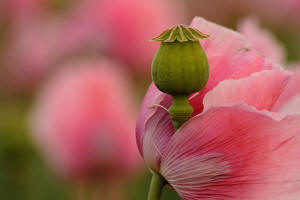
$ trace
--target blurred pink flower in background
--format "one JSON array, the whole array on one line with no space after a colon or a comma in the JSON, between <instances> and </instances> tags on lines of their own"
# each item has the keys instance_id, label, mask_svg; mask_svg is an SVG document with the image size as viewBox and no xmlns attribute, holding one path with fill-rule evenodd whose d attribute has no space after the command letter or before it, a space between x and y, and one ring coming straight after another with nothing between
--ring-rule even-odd
<instances>
[{"instance_id":1,"label":"blurred pink flower in background","mask_svg":"<svg viewBox=\"0 0 300 200\"><path fill-rule=\"evenodd\" d=\"M63 17L59 19L60 23L57 29L58 29L59 34L57 38L58 41L57 44L59 46L62 53L67 55L76 52L76 53L88 50L96 52L97 54L101 53L104 38L103 37L103 31L100 26L99 20L96 13L101 12L105 8L104 4L105 0L86 0L84 1L80 1L72 6L72 10L71 8Z\"/></svg>"},{"instance_id":2,"label":"blurred pink flower in background","mask_svg":"<svg viewBox=\"0 0 300 200\"><path fill-rule=\"evenodd\" d=\"M6 20L12 20L18 23L20 23L25 20L33 20L33 16L37 16L44 12L45 6L45 1L43 0L10 0L8 1L1 1L0 4L0 23Z\"/></svg>"},{"instance_id":3,"label":"blurred pink flower in background","mask_svg":"<svg viewBox=\"0 0 300 200\"><path fill-rule=\"evenodd\" d=\"M151 61L157 47L157 44L149 42L150 38L154 35L159 33L162 30L179 23L184 23L186 18L186 8L176 0L168 1L170 0L153 0L149 1L141 0L115 0L113 1L106 1L102 9L98 14L98 20L102 25L104 36L106 40L106 46L111 54L119 58L127 63L131 67L133 71L141 73L149 72Z\"/></svg>"},{"instance_id":4,"label":"blurred pink flower in background","mask_svg":"<svg viewBox=\"0 0 300 200\"><path fill-rule=\"evenodd\" d=\"M48 81L38 97L31 118L31 127L34 139L39 148L49 162L61 176L74 180L100 180L109 178L121 179L121 177L126 176L138 169L139 165L139 157L134 138L135 109L133 109L133 102L132 95L129 90L126 76L117 70L118 65L112 62L106 61L83 61L76 64L70 64Z\"/></svg>"},{"instance_id":5,"label":"blurred pink flower in background","mask_svg":"<svg viewBox=\"0 0 300 200\"><path fill-rule=\"evenodd\" d=\"M165 109L171 105L171 97L161 92L152 84L147 93L141 109L136 128L136 136L139 149L148 167L153 171L161 174L183 199L187 200L206 199L242 199L261 200L265 199L290 200L299 198L300 192L300 160L290 158L297 158L300 152L299 115L286 115L272 111L273 107L282 93L290 78L291 74L269 60L252 51L246 38L240 34L200 18L195 18L191 25L206 34L210 35L210 38L200 41L207 55L210 66L210 76L205 89L191 96L190 103L194 109L193 117L189 120L178 130L174 131L169 115Z\"/></svg>"},{"instance_id":6,"label":"blurred pink flower in background","mask_svg":"<svg viewBox=\"0 0 300 200\"><path fill-rule=\"evenodd\" d=\"M253 17L249 17L240 22L240 23L237 30L247 37L246 38L250 41L250 47L254 50L260 53L264 56L274 60L274 61L282 63L285 61L285 52L282 46L276 39L270 31L259 26L259 21L257 18Z\"/></svg>"},{"instance_id":7,"label":"blurred pink flower in background","mask_svg":"<svg viewBox=\"0 0 300 200\"><path fill-rule=\"evenodd\" d=\"M47 41L43 41L46 31L44 30L45 26L41 26L37 27L37 23L44 21L40 19L44 16L46 9L46 1L42 0L10 0L8 1L0 1L0 61L1 71L0 73L1 89L6 88L6 90L10 90L15 91L26 88L33 84L45 66L39 61L47 59L48 49Z\"/></svg>"},{"instance_id":8,"label":"blurred pink flower in background","mask_svg":"<svg viewBox=\"0 0 300 200\"><path fill-rule=\"evenodd\" d=\"M10 45L8 45L2 55L2 71L0 77L1 77L2 85L9 86L10 92L15 91L20 91L30 89L36 86L45 76L48 71L51 64L54 64L55 60L59 57L59 48L56 47L57 41L56 24L48 21L36 21L36 22L20 24L19 26L14 27L13 31L8 39Z\"/></svg>"},{"instance_id":9,"label":"blurred pink flower in background","mask_svg":"<svg viewBox=\"0 0 300 200\"><path fill-rule=\"evenodd\" d=\"M105 1L88 0L79 2L71 7L69 11L60 16L51 16L42 18L37 17L32 20L14 24L11 28L11 33L6 41L1 58L2 74L1 80L5 88L11 88L11 90L20 91L35 88L43 78L45 78L52 68L66 58L76 55L94 55L107 54L124 62L123 66L129 68L131 72L136 72L140 74L145 74L149 71L152 56L154 55L156 44L148 42L150 38L161 30L177 23L185 21L186 10L179 2L166 0L141 1L137 0L125 0ZM39 6L31 5L36 1L32 0L31 4L25 7L34 8ZM22 4L14 5L22 7ZM38 15L38 11L33 12Z\"/></svg>"},{"instance_id":10,"label":"blurred pink flower in background","mask_svg":"<svg viewBox=\"0 0 300 200\"><path fill-rule=\"evenodd\" d=\"M254 0L252 1L241 1L241 2L248 11L248 12L253 13L259 14L262 19L270 24L274 26L285 27L287 27L295 29L300 29L296 26L299 25L300 13L300 1L298 0Z\"/></svg>"}]
</instances>

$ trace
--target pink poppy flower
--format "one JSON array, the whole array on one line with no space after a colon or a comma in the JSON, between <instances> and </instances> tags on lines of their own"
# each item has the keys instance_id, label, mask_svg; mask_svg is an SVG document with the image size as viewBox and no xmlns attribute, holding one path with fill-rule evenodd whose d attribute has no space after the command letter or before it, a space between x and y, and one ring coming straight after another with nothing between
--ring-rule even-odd
<instances>
[{"instance_id":1,"label":"pink poppy flower","mask_svg":"<svg viewBox=\"0 0 300 200\"><path fill-rule=\"evenodd\" d=\"M206 52L210 66L210 76L205 89L191 96L190 103L194 109L193 117L175 132L166 108L170 107L172 97L161 92L151 83L143 103L137 123L136 130L136 138L139 149L148 167L153 171L162 175L171 187L175 189L181 198L186 200L213 199L263 200L267 199L286 200L297 200L300 195L300 150L299 146L300 138L300 115L286 115L271 111L278 98L284 89L290 78L290 73L283 70L277 65L251 50L248 42L245 37L238 33L198 17L193 20L191 26L210 36L210 38L199 41Z\"/></svg>"},{"instance_id":2,"label":"pink poppy flower","mask_svg":"<svg viewBox=\"0 0 300 200\"><path fill-rule=\"evenodd\" d=\"M262 55L272 59L275 61L283 63L285 59L285 54L284 50L282 46L276 39L272 33L270 31L259 26L259 22L257 18L253 17L249 17L240 22L240 23L238 27L238 31L242 33L248 40L252 49L262 54Z\"/></svg>"},{"instance_id":3,"label":"pink poppy flower","mask_svg":"<svg viewBox=\"0 0 300 200\"><path fill-rule=\"evenodd\" d=\"M31 127L33 139L50 164L56 170L59 175L76 181L81 180L116 178L120 178L132 172L138 168L139 164L139 157L134 138L134 131L135 111L132 106L132 101L128 87L128 81L124 75L115 68L116 64L106 61L86 61L84 62L75 64L65 68L47 82L38 98L33 110L31 118Z\"/></svg>"}]
</instances>

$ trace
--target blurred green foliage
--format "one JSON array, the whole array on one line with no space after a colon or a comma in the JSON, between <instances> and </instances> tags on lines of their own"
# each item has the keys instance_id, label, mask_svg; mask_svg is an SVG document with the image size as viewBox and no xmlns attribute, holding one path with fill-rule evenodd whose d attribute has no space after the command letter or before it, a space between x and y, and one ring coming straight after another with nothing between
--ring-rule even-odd
<instances>
[{"instance_id":1,"label":"blurred green foliage","mask_svg":"<svg viewBox=\"0 0 300 200\"><path fill-rule=\"evenodd\" d=\"M60 12L61 13L67 11L69 8L70 10L71 5L77 2L73 2L78 0L72 0L74 1L68 0L47 0L46 3L48 9L56 13Z\"/></svg>"},{"instance_id":2,"label":"blurred green foliage","mask_svg":"<svg viewBox=\"0 0 300 200\"><path fill-rule=\"evenodd\" d=\"M26 119L28 106L27 103L20 101L7 101L1 101L0 108L0 189L1 199L17 200L18 199L26 200L55 199L59 200L68 199L68 189L66 184L64 184L53 175L46 167L35 151L28 136L26 127L27 117Z\"/></svg>"},{"instance_id":3,"label":"blurred green foliage","mask_svg":"<svg viewBox=\"0 0 300 200\"><path fill-rule=\"evenodd\" d=\"M275 32L274 33L281 43L282 43L286 50L287 61L292 62L299 62L300 60L300 42L299 33L292 31L288 31L284 29L280 30L281 29L277 29L273 31Z\"/></svg>"}]
</instances>

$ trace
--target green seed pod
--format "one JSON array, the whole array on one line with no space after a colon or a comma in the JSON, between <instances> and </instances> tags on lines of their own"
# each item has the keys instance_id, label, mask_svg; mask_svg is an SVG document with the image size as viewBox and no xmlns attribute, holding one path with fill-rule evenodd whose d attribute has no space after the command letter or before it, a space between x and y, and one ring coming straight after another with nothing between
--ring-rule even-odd
<instances>
[{"instance_id":1,"label":"green seed pod","mask_svg":"<svg viewBox=\"0 0 300 200\"><path fill-rule=\"evenodd\" d=\"M152 63L152 68L151 72L153 81L157 88L161 91L172 95L173 99L173 105L168 109L175 129L177 129L186 121L190 118L193 111L193 109L189 104L189 94L197 92L203 88L207 82L209 75L209 67L207 58L205 53L199 42L200 39L207 38L208 36L195 29L183 25L179 25L165 31L158 36L152 39L152 41L161 41L161 45L157 51Z\"/></svg>"},{"instance_id":2,"label":"green seed pod","mask_svg":"<svg viewBox=\"0 0 300 200\"><path fill-rule=\"evenodd\" d=\"M205 53L198 40L200 39L207 38L208 36L195 29L182 25L178 25L171 29L165 31L157 37L153 38L152 41L161 41L161 45L157 51L152 63L152 78L157 88L163 92L174 95L190 94L201 90L205 85L208 79L209 73L209 67L207 58Z\"/></svg>"}]
</instances>

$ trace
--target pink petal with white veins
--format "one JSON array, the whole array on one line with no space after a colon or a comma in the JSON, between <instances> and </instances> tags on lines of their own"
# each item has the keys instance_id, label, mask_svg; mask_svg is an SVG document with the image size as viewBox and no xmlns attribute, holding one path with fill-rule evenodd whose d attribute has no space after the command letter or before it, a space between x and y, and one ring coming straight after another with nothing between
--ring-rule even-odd
<instances>
[{"instance_id":1,"label":"pink petal with white veins","mask_svg":"<svg viewBox=\"0 0 300 200\"><path fill-rule=\"evenodd\" d=\"M145 126L148 119L156 113L157 114L160 112L165 112L162 110L158 109L158 105L160 105L164 107L169 107L171 104L171 97L168 95L161 92L157 89L153 83L149 86L149 87L140 111L138 121L137 119L136 132L136 137L137 143L140 153L142 153L142 144L145 131Z\"/></svg>"},{"instance_id":2,"label":"pink petal with white veins","mask_svg":"<svg viewBox=\"0 0 300 200\"><path fill-rule=\"evenodd\" d=\"M171 139L162 159L161 168L161 173L182 198L186 200L198 200L202 199L223 200L294 200L299 199L300 193L300 161L299 157L300 153L300 115L296 115L288 116L279 120L274 119L261 112L244 105L236 105L232 106L211 108L203 113L191 119L178 130Z\"/></svg>"},{"instance_id":3,"label":"pink petal with white veins","mask_svg":"<svg viewBox=\"0 0 300 200\"><path fill-rule=\"evenodd\" d=\"M144 135L142 139L142 154L146 164L149 168L153 170L158 172L160 167L161 157L163 154L165 150L166 145L175 132L173 126L171 122L169 112L160 107L157 107L155 112L152 117L151 117L147 120Z\"/></svg>"},{"instance_id":4,"label":"pink petal with white veins","mask_svg":"<svg viewBox=\"0 0 300 200\"><path fill-rule=\"evenodd\" d=\"M170 118L169 114L166 108L170 106L171 102L171 98L170 96L160 92L155 86L154 84L151 84L149 88L141 109L136 128L136 137L137 143L139 150L143 157L148 167L154 170L158 171L161 158L161 155L164 151L165 144L169 141L170 137L173 135L174 131Z\"/></svg>"}]
</instances>

